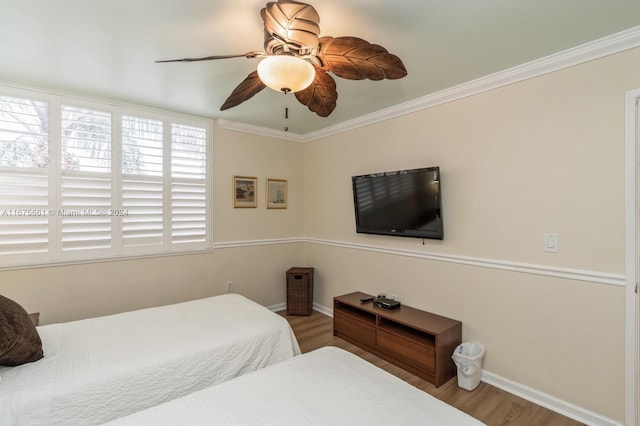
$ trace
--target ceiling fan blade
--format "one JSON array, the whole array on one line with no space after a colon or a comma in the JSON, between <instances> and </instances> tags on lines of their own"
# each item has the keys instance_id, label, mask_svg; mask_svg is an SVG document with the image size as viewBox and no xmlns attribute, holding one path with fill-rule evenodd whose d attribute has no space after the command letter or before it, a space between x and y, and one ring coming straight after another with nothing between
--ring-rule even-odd
<instances>
[{"instance_id":1,"label":"ceiling fan blade","mask_svg":"<svg viewBox=\"0 0 640 426\"><path fill-rule=\"evenodd\" d=\"M221 111L234 107L249 99L266 87L266 86L259 78L257 71L254 71L249 74L245 80L238 85L220 108Z\"/></svg>"},{"instance_id":2,"label":"ceiling fan blade","mask_svg":"<svg viewBox=\"0 0 640 426\"><path fill-rule=\"evenodd\" d=\"M407 71L401 59L397 56L388 52L385 48L356 37L345 36L347 37L324 37L320 39L320 51L317 56L322 68L333 73L338 76L347 79L354 80L369 79L373 80L392 79L397 79L407 76Z\"/></svg>"},{"instance_id":3,"label":"ceiling fan blade","mask_svg":"<svg viewBox=\"0 0 640 426\"><path fill-rule=\"evenodd\" d=\"M338 95L335 80L329 74L319 67L314 66L316 71L315 79L310 86L303 90L295 93L295 95L299 102L307 106L309 110L316 113L318 116L325 117L329 116L336 106Z\"/></svg>"},{"instance_id":4,"label":"ceiling fan blade","mask_svg":"<svg viewBox=\"0 0 640 426\"><path fill-rule=\"evenodd\" d=\"M197 58L187 58L167 60L159 60L155 61L156 63L179 62L186 62L207 61L212 60L227 59L244 57L249 59L259 57L265 56L264 52L253 51L242 54L230 55L220 55L212 56Z\"/></svg>"}]
</instances>

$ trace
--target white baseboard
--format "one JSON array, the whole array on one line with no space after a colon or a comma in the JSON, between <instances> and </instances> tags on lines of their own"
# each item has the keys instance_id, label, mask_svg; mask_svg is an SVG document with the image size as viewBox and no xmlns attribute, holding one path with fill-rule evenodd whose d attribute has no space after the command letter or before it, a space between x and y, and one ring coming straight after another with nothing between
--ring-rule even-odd
<instances>
[{"instance_id":1,"label":"white baseboard","mask_svg":"<svg viewBox=\"0 0 640 426\"><path fill-rule=\"evenodd\" d=\"M333 311L319 304L315 303L313 305L313 309L321 313L330 317L333 317ZM277 312L281 311L286 310L286 303L282 303L274 305L270 306L265 307L273 312Z\"/></svg>"},{"instance_id":2,"label":"white baseboard","mask_svg":"<svg viewBox=\"0 0 640 426\"><path fill-rule=\"evenodd\" d=\"M314 303L313 305L313 309L321 313L330 317L333 317L333 310L329 308L324 307L324 306L317 303Z\"/></svg>"},{"instance_id":3,"label":"white baseboard","mask_svg":"<svg viewBox=\"0 0 640 426\"><path fill-rule=\"evenodd\" d=\"M622 423L617 422L601 415L532 388L507 379L483 369L481 376L481 381L496 387L533 403L558 413L587 425L600 426L623 426ZM313 309L330 317L333 317L333 310L317 303L313 303Z\"/></svg>"},{"instance_id":4,"label":"white baseboard","mask_svg":"<svg viewBox=\"0 0 640 426\"><path fill-rule=\"evenodd\" d=\"M279 304L265 307L268 309L274 312L278 312L281 311L286 310L286 303L281 303Z\"/></svg>"},{"instance_id":5,"label":"white baseboard","mask_svg":"<svg viewBox=\"0 0 640 426\"><path fill-rule=\"evenodd\" d=\"M481 376L481 381L501 389L531 402L549 409L558 413L587 425L600 426L622 426L622 423L617 422L601 415L537 390L502 377L483 369Z\"/></svg>"}]
</instances>

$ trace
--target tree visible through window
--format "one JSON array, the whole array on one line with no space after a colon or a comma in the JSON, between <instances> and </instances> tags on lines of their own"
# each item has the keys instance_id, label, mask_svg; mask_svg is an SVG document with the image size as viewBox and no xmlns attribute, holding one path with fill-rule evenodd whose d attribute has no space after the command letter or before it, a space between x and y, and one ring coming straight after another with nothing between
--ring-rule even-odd
<instances>
[{"instance_id":1,"label":"tree visible through window","mask_svg":"<svg viewBox=\"0 0 640 426\"><path fill-rule=\"evenodd\" d=\"M47 103L25 99L0 96L0 167L38 168L42 169L48 167L48 108Z\"/></svg>"},{"instance_id":2,"label":"tree visible through window","mask_svg":"<svg viewBox=\"0 0 640 426\"><path fill-rule=\"evenodd\" d=\"M110 172L112 151L111 146L111 113L96 111L89 109L64 105L62 111L62 170L69 171Z\"/></svg>"}]
</instances>

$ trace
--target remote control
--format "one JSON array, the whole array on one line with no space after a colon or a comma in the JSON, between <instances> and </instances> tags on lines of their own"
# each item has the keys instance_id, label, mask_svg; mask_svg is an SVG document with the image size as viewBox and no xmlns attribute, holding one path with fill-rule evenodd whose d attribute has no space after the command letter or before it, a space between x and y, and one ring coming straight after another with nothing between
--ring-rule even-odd
<instances>
[{"instance_id":1,"label":"remote control","mask_svg":"<svg viewBox=\"0 0 640 426\"><path fill-rule=\"evenodd\" d=\"M371 301L375 298L372 296L367 296L369 297L364 297L360 299L360 302L364 303L370 301Z\"/></svg>"}]
</instances>

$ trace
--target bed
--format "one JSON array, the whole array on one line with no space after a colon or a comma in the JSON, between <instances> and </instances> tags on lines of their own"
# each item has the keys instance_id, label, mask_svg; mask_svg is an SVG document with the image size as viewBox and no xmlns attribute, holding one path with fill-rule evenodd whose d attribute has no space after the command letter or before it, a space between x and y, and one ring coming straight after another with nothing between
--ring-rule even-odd
<instances>
[{"instance_id":1,"label":"bed","mask_svg":"<svg viewBox=\"0 0 640 426\"><path fill-rule=\"evenodd\" d=\"M84 425L99 424L141 410L290 358L301 352L287 320L239 294L229 294L221 296L73 322L37 327L45 357L38 361L14 367L0 367L0 425Z\"/></svg>"},{"instance_id":2,"label":"bed","mask_svg":"<svg viewBox=\"0 0 640 426\"><path fill-rule=\"evenodd\" d=\"M381 425L462 426L483 425L479 421L348 352L335 347L324 347L278 364L120 419L110 422L108 426L181 425L351 425Z\"/></svg>"}]
</instances>

